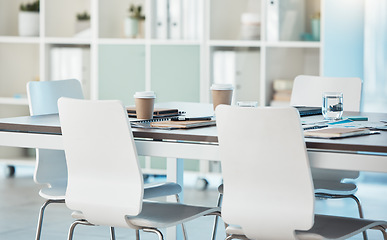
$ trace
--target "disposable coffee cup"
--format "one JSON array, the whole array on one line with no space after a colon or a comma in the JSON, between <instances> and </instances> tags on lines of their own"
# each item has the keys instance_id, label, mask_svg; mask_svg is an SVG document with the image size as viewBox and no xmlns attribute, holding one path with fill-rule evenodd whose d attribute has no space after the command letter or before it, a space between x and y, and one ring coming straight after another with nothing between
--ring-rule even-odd
<instances>
[{"instance_id":1,"label":"disposable coffee cup","mask_svg":"<svg viewBox=\"0 0 387 240\"><path fill-rule=\"evenodd\" d=\"M233 92L234 87L230 84L213 84L210 89L211 89L212 93L213 103L213 109L215 110L218 105L223 104L227 105L231 105Z\"/></svg>"},{"instance_id":2,"label":"disposable coffee cup","mask_svg":"<svg viewBox=\"0 0 387 240\"><path fill-rule=\"evenodd\" d=\"M154 92L152 91L146 91L142 92L136 92L134 96L135 100L136 109L136 113L137 119L152 119L153 117L154 105L155 99L156 97Z\"/></svg>"}]
</instances>

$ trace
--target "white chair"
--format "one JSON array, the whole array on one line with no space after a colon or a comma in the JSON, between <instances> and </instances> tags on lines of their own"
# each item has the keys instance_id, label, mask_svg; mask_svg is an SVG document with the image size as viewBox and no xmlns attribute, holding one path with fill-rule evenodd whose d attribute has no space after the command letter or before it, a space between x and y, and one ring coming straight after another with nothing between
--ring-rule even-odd
<instances>
[{"instance_id":1,"label":"white chair","mask_svg":"<svg viewBox=\"0 0 387 240\"><path fill-rule=\"evenodd\" d=\"M322 96L323 92L342 92L344 101L344 111L359 111L360 107L362 83L360 78L333 78L301 75L296 77L294 83L290 102L291 106L301 106L322 107ZM355 179L359 177L359 171L353 171L329 170L317 169L312 169L316 197L323 198L352 198L357 204L359 215L362 219L364 216L360 201L355 195L357 187L354 183L343 183L343 179ZM221 204L223 187L222 184L219 188L218 204ZM217 228L217 217L215 217L213 232L213 240L215 239ZM364 240L368 239L364 232Z\"/></svg>"},{"instance_id":2,"label":"white chair","mask_svg":"<svg viewBox=\"0 0 387 240\"><path fill-rule=\"evenodd\" d=\"M60 119L68 170L68 184L66 194L66 205L75 212L73 216L78 219L70 227L68 240L72 239L74 229L77 224L94 225L103 225L113 227L124 227L156 233L162 240L164 235L157 229L177 225L200 216L219 213L219 208L211 208L186 205L178 203L154 202L144 201L144 188L143 179L131 128L126 111L121 102L113 100L97 101L62 98L58 101ZM114 239L113 233L110 238Z\"/></svg>"},{"instance_id":3,"label":"white chair","mask_svg":"<svg viewBox=\"0 0 387 240\"><path fill-rule=\"evenodd\" d=\"M301 75L296 77L294 82L291 99L291 106L311 106L318 107L322 105L322 92L342 92L344 101L344 111L360 111L360 107L362 83L360 78L333 78ZM359 177L359 171L353 171L329 170L316 169L312 169L312 174L314 182L316 196L320 198L353 198L357 204L359 215L362 219L364 217L360 201L355 195L358 187L352 183L344 183L343 179L355 179Z\"/></svg>"},{"instance_id":4,"label":"white chair","mask_svg":"<svg viewBox=\"0 0 387 240\"><path fill-rule=\"evenodd\" d=\"M41 207L38 220L36 235L36 240L40 239L45 208L52 203L64 203L67 184L67 168L65 155L63 150L36 149L36 163L34 175L34 181L38 184L42 184L46 186L39 191L39 195L47 200ZM68 80L48 81L32 81L27 84L27 92L29 101L30 113L31 115L58 114L57 100L61 97L68 97L72 98L83 99L82 87L79 81L75 79L66 79ZM144 194L145 199L164 196L175 195L178 202L179 200L178 194L182 191L181 186L175 183L167 182L152 184L146 184L146 190ZM185 234L184 226L183 231Z\"/></svg>"},{"instance_id":5,"label":"white chair","mask_svg":"<svg viewBox=\"0 0 387 240\"><path fill-rule=\"evenodd\" d=\"M380 229L387 240L386 228L387 222L333 216L315 215L314 210L314 188L299 115L296 109L290 107L286 108L244 108L222 105L216 109L218 136L224 188L222 215L223 220L231 225L225 231L230 235L226 239L283 240L298 239L345 239L360 233L367 229Z\"/></svg>"},{"instance_id":6,"label":"white chair","mask_svg":"<svg viewBox=\"0 0 387 240\"><path fill-rule=\"evenodd\" d=\"M40 196L46 199L40 210L37 227L36 236L36 240L40 239L44 214L45 208L52 203L64 203L65 199L65 194L67 183L67 169L65 155L63 150L36 149L36 162L34 174L34 181L38 184L46 185L39 192ZM29 103L30 112L31 116L37 115L54 114L58 114L57 100L63 96L83 99L82 87L79 81L75 79L67 79L69 80L51 81L33 81L27 83L27 92Z\"/></svg>"},{"instance_id":7,"label":"white chair","mask_svg":"<svg viewBox=\"0 0 387 240\"><path fill-rule=\"evenodd\" d=\"M344 111L359 111L360 109L361 94L362 88L362 82L360 78L340 78L326 77L314 76L300 75L295 78L292 90L290 105L293 106L301 106L322 107L322 96L323 92L343 92L343 103Z\"/></svg>"}]
</instances>

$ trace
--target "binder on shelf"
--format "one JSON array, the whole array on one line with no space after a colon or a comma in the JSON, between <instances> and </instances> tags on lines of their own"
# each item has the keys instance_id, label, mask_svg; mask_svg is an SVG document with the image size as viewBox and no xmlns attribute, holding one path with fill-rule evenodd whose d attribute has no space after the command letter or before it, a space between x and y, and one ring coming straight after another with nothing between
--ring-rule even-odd
<instances>
[{"instance_id":1,"label":"binder on shelf","mask_svg":"<svg viewBox=\"0 0 387 240\"><path fill-rule=\"evenodd\" d=\"M268 1L266 5L267 7L267 26L266 31L267 37L267 41L279 41L279 31L280 25L279 27L280 21L280 0L266 0Z\"/></svg>"},{"instance_id":2,"label":"binder on shelf","mask_svg":"<svg viewBox=\"0 0 387 240\"><path fill-rule=\"evenodd\" d=\"M182 14L183 28L182 26L183 34L183 38L185 39L194 40L199 38L199 29L198 27L201 23L201 19L199 19L198 15L198 11L200 8L199 4L201 4L201 1L195 0L184 0L182 6Z\"/></svg>"},{"instance_id":3,"label":"binder on shelf","mask_svg":"<svg viewBox=\"0 0 387 240\"><path fill-rule=\"evenodd\" d=\"M157 39L167 39L169 36L169 30L168 15L169 9L168 11L169 0L155 0L156 8L156 35Z\"/></svg>"},{"instance_id":4,"label":"binder on shelf","mask_svg":"<svg viewBox=\"0 0 387 240\"><path fill-rule=\"evenodd\" d=\"M219 84L235 84L236 64L236 52L234 51L216 51L215 53L214 51L213 64L213 75L214 83Z\"/></svg>"},{"instance_id":5,"label":"binder on shelf","mask_svg":"<svg viewBox=\"0 0 387 240\"><path fill-rule=\"evenodd\" d=\"M170 38L173 39L182 39L182 35L183 31L182 27L183 27L182 19L183 1L181 0L169 0L169 24Z\"/></svg>"},{"instance_id":6,"label":"binder on shelf","mask_svg":"<svg viewBox=\"0 0 387 240\"><path fill-rule=\"evenodd\" d=\"M53 80L70 79L74 78L79 80L83 86L85 97L89 97L90 87L90 49L83 47L53 47L50 52L50 79Z\"/></svg>"}]
</instances>

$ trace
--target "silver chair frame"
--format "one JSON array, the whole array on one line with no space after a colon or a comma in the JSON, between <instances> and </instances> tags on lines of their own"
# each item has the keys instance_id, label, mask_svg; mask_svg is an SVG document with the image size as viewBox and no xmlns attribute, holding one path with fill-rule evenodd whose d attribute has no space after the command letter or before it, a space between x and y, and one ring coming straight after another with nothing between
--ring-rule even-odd
<instances>
[{"instance_id":1,"label":"silver chair frame","mask_svg":"<svg viewBox=\"0 0 387 240\"><path fill-rule=\"evenodd\" d=\"M48 199L48 200L44 202L40 209L38 220L37 231L36 230L36 235L35 239L38 240L40 240L42 228L43 222L44 213L45 209L49 204L54 203L65 203L65 200L63 199L58 200Z\"/></svg>"}]
</instances>

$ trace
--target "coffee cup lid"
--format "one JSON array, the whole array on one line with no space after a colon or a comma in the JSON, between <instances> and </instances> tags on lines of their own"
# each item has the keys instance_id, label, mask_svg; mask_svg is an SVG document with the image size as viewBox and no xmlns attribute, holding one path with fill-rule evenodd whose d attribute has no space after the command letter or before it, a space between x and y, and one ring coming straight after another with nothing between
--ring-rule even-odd
<instances>
[{"instance_id":1,"label":"coffee cup lid","mask_svg":"<svg viewBox=\"0 0 387 240\"><path fill-rule=\"evenodd\" d=\"M136 92L134 95L134 98L156 98L156 96L154 92L155 91L144 91L140 92Z\"/></svg>"},{"instance_id":2,"label":"coffee cup lid","mask_svg":"<svg viewBox=\"0 0 387 240\"><path fill-rule=\"evenodd\" d=\"M210 89L213 90L233 90L234 88L232 84L213 84Z\"/></svg>"}]
</instances>

